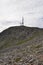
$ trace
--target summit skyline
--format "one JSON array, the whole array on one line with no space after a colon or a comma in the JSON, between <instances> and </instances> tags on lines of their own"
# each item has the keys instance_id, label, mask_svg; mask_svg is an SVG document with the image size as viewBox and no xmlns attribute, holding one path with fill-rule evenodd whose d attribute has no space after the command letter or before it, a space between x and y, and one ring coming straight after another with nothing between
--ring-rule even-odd
<instances>
[{"instance_id":1,"label":"summit skyline","mask_svg":"<svg viewBox=\"0 0 43 65\"><path fill-rule=\"evenodd\" d=\"M7 28L11 26L19 25L19 21L20 23L22 19L22 15L24 18L24 25L30 27L36 27L43 28L43 0L0 0L0 31L2 31Z\"/></svg>"}]
</instances>

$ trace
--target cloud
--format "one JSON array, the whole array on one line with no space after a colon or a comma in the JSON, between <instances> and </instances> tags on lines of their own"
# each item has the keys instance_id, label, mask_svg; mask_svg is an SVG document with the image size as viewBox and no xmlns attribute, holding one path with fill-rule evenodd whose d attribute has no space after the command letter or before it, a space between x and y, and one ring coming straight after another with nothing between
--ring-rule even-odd
<instances>
[{"instance_id":1,"label":"cloud","mask_svg":"<svg viewBox=\"0 0 43 65\"><path fill-rule=\"evenodd\" d=\"M32 26L43 27L42 24L39 23L42 23L43 23L43 20L41 19L43 16L43 0L0 0L0 30L3 30L4 28L4 26L5 28L7 23L7 27L10 25L16 24L14 25L19 24L18 22L16 23L12 21L21 21L21 17L24 16L25 21L25 25ZM9 23L9 21L10 21L10 22ZM41 21L42 22L40 22L40 21ZM4 25L3 26L3 24L4 24Z\"/></svg>"},{"instance_id":2,"label":"cloud","mask_svg":"<svg viewBox=\"0 0 43 65\"><path fill-rule=\"evenodd\" d=\"M40 26L38 27L43 28L43 17L40 17L37 21L37 27Z\"/></svg>"}]
</instances>

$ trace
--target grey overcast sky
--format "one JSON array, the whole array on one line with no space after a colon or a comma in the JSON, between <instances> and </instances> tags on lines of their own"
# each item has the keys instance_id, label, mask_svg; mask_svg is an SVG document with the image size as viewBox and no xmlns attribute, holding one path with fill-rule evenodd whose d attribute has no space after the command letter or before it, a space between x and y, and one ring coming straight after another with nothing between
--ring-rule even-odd
<instances>
[{"instance_id":1,"label":"grey overcast sky","mask_svg":"<svg viewBox=\"0 0 43 65\"><path fill-rule=\"evenodd\" d=\"M10 26L20 25L19 24L21 21L23 15L24 17L24 25L32 27L32 26L35 27L39 27L43 28L43 0L0 0L0 31L1 31L9 27Z\"/></svg>"}]
</instances>

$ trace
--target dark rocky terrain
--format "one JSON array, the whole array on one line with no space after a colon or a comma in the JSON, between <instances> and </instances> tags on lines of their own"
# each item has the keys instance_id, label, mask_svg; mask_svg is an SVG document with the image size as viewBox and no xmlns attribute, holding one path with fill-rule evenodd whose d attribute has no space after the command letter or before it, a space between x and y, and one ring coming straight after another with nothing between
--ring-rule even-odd
<instances>
[{"instance_id":1,"label":"dark rocky terrain","mask_svg":"<svg viewBox=\"0 0 43 65\"><path fill-rule=\"evenodd\" d=\"M14 26L16 27L11 27L5 30L1 33L0 34L0 65L43 65L43 29L33 27L19 26Z\"/></svg>"}]
</instances>

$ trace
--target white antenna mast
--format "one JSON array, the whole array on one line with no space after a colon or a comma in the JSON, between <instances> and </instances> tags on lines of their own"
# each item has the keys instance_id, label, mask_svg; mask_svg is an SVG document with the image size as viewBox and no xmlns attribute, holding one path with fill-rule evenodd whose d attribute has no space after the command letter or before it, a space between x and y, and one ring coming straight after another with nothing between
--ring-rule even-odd
<instances>
[{"instance_id":1,"label":"white antenna mast","mask_svg":"<svg viewBox=\"0 0 43 65\"><path fill-rule=\"evenodd\" d=\"M22 20L21 25L24 26L24 17L22 17Z\"/></svg>"},{"instance_id":2,"label":"white antenna mast","mask_svg":"<svg viewBox=\"0 0 43 65\"><path fill-rule=\"evenodd\" d=\"M21 26L24 26L24 17L22 17L22 21L20 23Z\"/></svg>"}]
</instances>

